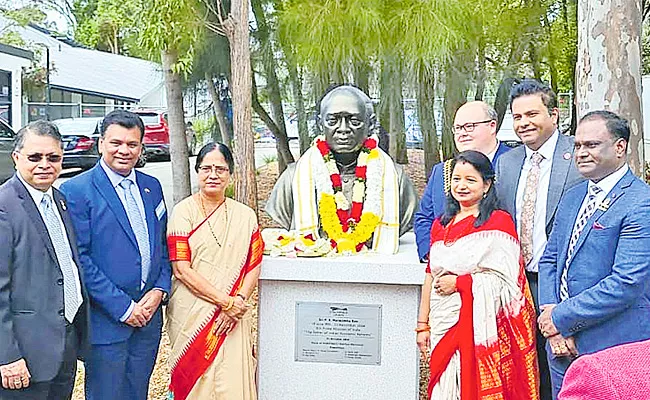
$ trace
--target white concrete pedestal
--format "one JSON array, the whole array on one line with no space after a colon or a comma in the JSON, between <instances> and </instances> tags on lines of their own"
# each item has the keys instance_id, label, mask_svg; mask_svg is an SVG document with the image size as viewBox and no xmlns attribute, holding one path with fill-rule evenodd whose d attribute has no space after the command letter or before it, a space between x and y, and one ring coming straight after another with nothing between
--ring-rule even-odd
<instances>
[{"instance_id":1,"label":"white concrete pedestal","mask_svg":"<svg viewBox=\"0 0 650 400\"><path fill-rule=\"evenodd\" d=\"M369 254L345 257L311 258L265 258L262 265L259 287L259 344L258 389L260 400L308 400L331 399L414 400L418 398L419 382L419 357L414 329L416 325L421 284L424 280L424 265L418 262L414 235L409 233L400 239L400 252L395 255ZM373 305L381 305L380 365L365 365L296 361L296 302L316 302Z\"/></svg>"}]
</instances>

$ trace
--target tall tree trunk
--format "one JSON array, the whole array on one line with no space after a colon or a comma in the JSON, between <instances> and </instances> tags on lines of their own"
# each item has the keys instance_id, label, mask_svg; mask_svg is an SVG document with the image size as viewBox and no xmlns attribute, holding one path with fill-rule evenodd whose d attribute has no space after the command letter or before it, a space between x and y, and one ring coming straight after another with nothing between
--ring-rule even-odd
<instances>
[{"instance_id":1,"label":"tall tree trunk","mask_svg":"<svg viewBox=\"0 0 650 400\"><path fill-rule=\"evenodd\" d=\"M185 132L185 126L183 104L183 95L180 75L173 70L173 66L178 62L178 53L174 50L169 49L162 53L162 59L168 109L168 118L170 135L170 155L172 168L173 192L173 205L186 198L191 195L191 188L189 170L189 160L188 147Z\"/></svg>"},{"instance_id":2,"label":"tall tree trunk","mask_svg":"<svg viewBox=\"0 0 650 400\"><path fill-rule=\"evenodd\" d=\"M456 57L448 62L445 74L445 85L443 105L443 117L442 150L444 160L452 158L456 150L453 138L453 123L455 114L459 107L467 101L468 81L465 70L467 59L465 55L458 53Z\"/></svg>"},{"instance_id":3,"label":"tall tree trunk","mask_svg":"<svg viewBox=\"0 0 650 400\"><path fill-rule=\"evenodd\" d=\"M644 147L643 134L643 118L641 104L641 66L640 62L642 15L641 0L607 0L597 1L579 0L578 17L578 46L577 91L578 116L581 117L590 110L605 109L615 112L629 121L631 133L629 145L629 164L634 173L639 176L643 176Z\"/></svg>"},{"instance_id":4,"label":"tall tree trunk","mask_svg":"<svg viewBox=\"0 0 650 400\"><path fill-rule=\"evenodd\" d=\"M304 154L310 147L310 138L308 125L308 121L302 90L302 77L293 59L288 60L287 65L290 79L297 117L299 138L300 154Z\"/></svg>"},{"instance_id":5,"label":"tall tree trunk","mask_svg":"<svg viewBox=\"0 0 650 400\"><path fill-rule=\"evenodd\" d=\"M402 69L399 58L395 56L389 56L386 61L385 67L387 70L387 80L386 82L388 91L389 133L390 137L389 152L394 161L399 164L407 164L408 162L406 143L404 112L402 89Z\"/></svg>"},{"instance_id":6,"label":"tall tree trunk","mask_svg":"<svg viewBox=\"0 0 650 400\"><path fill-rule=\"evenodd\" d=\"M280 86L276 71L278 66L275 59L274 45L271 39L269 26L260 0L251 0L253 12L257 23L257 35L262 48L262 59L264 68L271 111L274 121L278 128L278 133L275 137L276 141L276 148L278 157L280 174L285 170L287 165L295 161L289 147L288 138L286 128Z\"/></svg>"},{"instance_id":7,"label":"tall tree trunk","mask_svg":"<svg viewBox=\"0 0 650 400\"><path fill-rule=\"evenodd\" d=\"M518 51L518 47L514 38L511 42L510 52L505 70L495 98L494 108L498 115L497 124L497 131L499 131L503 122L504 117L507 111L509 100L509 96L512 86L518 82L515 76L516 64L518 57L517 53Z\"/></svg>"},{"instance_id":8,"label":"tall tree trunk","mask_svg":"<svg viewBox=\"0 0 650 400\"><path fill-rule=\"evenodd\" d=\"M230 52L231 64L237 68L231 68L231 84L233 108L234 154L236 167L235 172L235 199L257 211L257 193L254 152L254 138L252 133L251 96L251 71L249 37L249 0L231 0L231 13L225 25L226 34L230 44Z\"/></svg>"},{"instance_id":9,"label":"tall tree trunk","mask_svg":"<svg viewBox=\"0 0 650 400\"><path fill-rule=\"evenodd\" d=\"M428 178L434 165L440 162L440 156L436 126L435 113L435 73L432 68L427 68L424 66L419 66L417 88L417 101L418 119L423 137L423 143L425 162L425 173Z\"/></svg>"},{"instance_id":10,"label":"tall tree trunk","mask_svg":"<svg viewBox=\"0 0 650 400\"><path fill-rule=\"evenodd\" d=\"M485 82L487 78L486 68L485 49L485 40L483 36L480 36L478 44L477 65L477 69L478 67L476 82L477 80L477 86L476 93L474 99L477 101L482 101L483 99L485 88Z\"/></svg>"},{"instance_id":11,"label":"tall tree trunk","mask_svg":"<svg viewBox=\"0 0 650 400\"><path fill-rule=\"evenodd\" d=\"M223 143L230 147L231 145L232 137L229 126L226 120L221 104L220 97L215 87L212 75L208 72L205 72L205 79L207 84L207 88L210 96L213 103L213 108L215 116L221 136Z\"/></svg>"}]
</instances>

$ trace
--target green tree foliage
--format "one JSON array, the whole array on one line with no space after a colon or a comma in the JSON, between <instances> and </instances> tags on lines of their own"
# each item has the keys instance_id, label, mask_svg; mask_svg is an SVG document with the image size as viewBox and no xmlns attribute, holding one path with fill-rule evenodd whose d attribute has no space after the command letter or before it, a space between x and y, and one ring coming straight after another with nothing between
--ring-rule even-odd
<instances>
[{"instance_id":1,"label":"green tree foliage","mask_svg":"<svg viewBox=\"0 0 650 400\"><path fill-rule=\"evenodd\" d=\"M25 42L14 28L27 26L29 23L43 24L46 18L46 14L33 5L16 8L10 7L11 6L0 2L0 16L4 17L9 22L3 25L5 26L0 25L0 43L20 47L29 47L29 44Z\"/></svg>"}]
</instances>

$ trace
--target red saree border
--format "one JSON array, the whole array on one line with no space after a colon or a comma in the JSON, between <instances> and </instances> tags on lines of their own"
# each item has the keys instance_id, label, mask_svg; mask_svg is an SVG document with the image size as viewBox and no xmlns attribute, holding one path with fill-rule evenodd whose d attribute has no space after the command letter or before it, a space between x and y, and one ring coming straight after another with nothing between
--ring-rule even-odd
<instances>
[{"instance_id":1,"label":"red saree border","mask_svg":"<svg viewBox=\"0 0 650 400\"><path fill-rule=\"evenodd\" d=\"M208 219L221 207L217 207L198 225L190 232L186 235L176 234L176 233L168 235L167 239L169 258L170 261L191 261L191 249L189 245L189 239L202 225L208 221Z\"/></svg>"},{"instance_id":2,"label":"red saree border","mask_svg":"<svg viewBox=\"0 0 650 400\"><path fill-rule=\"evenodd\" d=\"M175 400L185 400L196 383L214 361L226 338L226 333L216 337L214 324L221 310L218 306L207 323L198 333L190 343L184 353L171 371L171 381L169 387L170 394L169 398ZM236 295L240 290L246 275L261 264L264 246L259 229L257 227L252 234L247 259L242 268L237 279L229 293L230 297Z\"/></svg>"},{"instance_id":3,"label":"red saree border","mask_svg":"<svg viewBox=\"0 0 650 400\"><path fill-rule=\"evenodd\" d=\"M454 353L458 350L460 354L460 400L478 400L478 372L476 363L474 347L472 278L470 274L457 277L457 289L461 297L461 305L458 322L447 332L433 350L429 361L430 373L430 379L428 387L428 397L431 399L433 389L446 369Z\"/></svg>"}]
</instances>

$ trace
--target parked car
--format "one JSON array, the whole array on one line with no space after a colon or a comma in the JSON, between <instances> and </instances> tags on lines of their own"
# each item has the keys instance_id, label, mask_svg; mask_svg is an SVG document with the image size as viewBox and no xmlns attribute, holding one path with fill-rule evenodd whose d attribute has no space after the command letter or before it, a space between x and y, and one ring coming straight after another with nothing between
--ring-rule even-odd
<instances>
[{"instance_id":1,"label":"parked car","mask_svg":"<svg viewBox=\"0 0 650 400\"><path fill-rule=\"evenodd\" d=\"M63 159L63 169L76 168L80 168L84 170L90 169L99 161L100 155L98 148L98 143L100 135L100 124L103 118L99 117L91 118L65 118L52 121L58 128L62 136L64 154Z\"/></svg>"},{"instance_id":2,"label":"parked car","mask_svg":"<svg viewBox=\"0 0 650 400\"><path fill-rule=\"evenodd\" d=\"M0 119L0 184L7 180L14 174L15 170L14 163L11 156L14 143L15 133L10 126Z\"/></svg>"},{"instance_id":3,"label":"parked car","mask_svg":"<svg viewBox=\"0 0 650 400\"><path fill-rule=\"evenodd\" d=\"M143 120L145 127L144 138L143 142L145 147L147 160L155 159L170 160L170 148L169 129L167 121L167 113L162 111L150 110L133 110L133 112L139 115Z\"/></svg>"}]
</instances>

